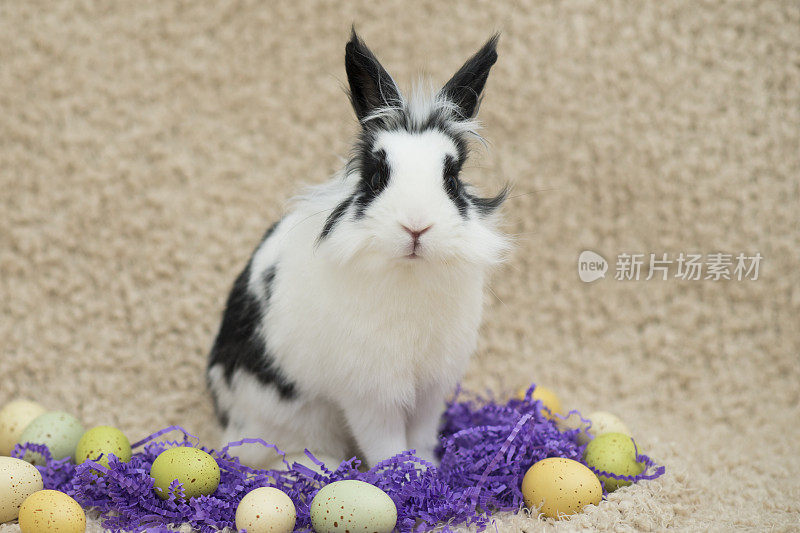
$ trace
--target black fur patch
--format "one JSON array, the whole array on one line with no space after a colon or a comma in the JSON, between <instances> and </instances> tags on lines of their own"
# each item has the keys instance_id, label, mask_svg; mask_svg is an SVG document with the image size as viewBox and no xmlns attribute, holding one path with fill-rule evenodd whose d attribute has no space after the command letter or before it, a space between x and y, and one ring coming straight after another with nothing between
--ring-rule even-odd
<instances>
[{"instance_id":1,"label":"black fur patch","mask_svg":"<svg viewBox=\"0 0 800 533\"><path fill-rule=\"evenodd\" d=\"M485 216L491 215L493 213L500 207L505 200L508 194L508 187L504 187L500 192L500 193L493 197L485 198L474 196L468 193L464 193L468 200L476 209L480 215Z\"/></svg>"},{"instance_id":2,"label":"black fur patch","mask_svg":"<svg viewBox=\"0 0 800 533\"><path fill-rule=\"evenodd\" d=\"M258 332L262 317L261 304L249 292L248 285L251 269L251 262L238 276L228 298L221 325L209 357L209 368L218 365L222 366L226 382L230 385L234 372L238 369L246 370L256 377L261 384L274 386L283 399L291 399L296 397L295 385L287 379L275 365L273 357L267 352L265 344ZM265 272L264 279L266 290L264 305L268 304L275 275L274 265ZM226 425L227 413L218 413L221 422Z\"/></svg>"},{"instance_id":3,"label":"black fur patch","mask_svg":"<svg viewBox=\"0 0 800 533\"><path fill-rule=\"evenodd\" d=\"M278 221L271 225L267 230L262 237L260 242L262 243L268 239L274 232L277 228L281 222L281 220L278 220Z\"/></svg>"},{"instance_id":4,"label":"black fur patch","mask_svg":"<svg viewBox=\"0 0 800 533\"><path fill-rule=\"evenodd\" d=\"M276 271L276 267L273 265L266 270L263 275L263 279L265 290L264 298L267 304L271 298L272 294L272 288L275 276Z\"/></svg>"},{"instance_id":5,"label":"black fur patch","mask_svg":"<svg viewBox=\"0 0 800 533\"><path fill-rule=\"evenodd\" d=\"M318 240L323 240L328 236L338 221L343 217L353 200L352 195L339 204L331 213L326 220Z\"/></svg>"},{"instance_id":6,"label":"black fur patch","mask_svg":"<svg viewBox=\"0 0 800 533\"><path fill-rule=\"evenodd\" d=\"M364 145L362 148L363 152L360 159L360 173L361 179L354 197L356 207L355 214L355 218L358 219L362 217L366 208L370 205L387 186L390 178L390 169L386 158L386 154L382 149L376 152L372 151L371 145Z\"/></svg>"},{"instance_id":7,"label":"black fur patch","mask_svg":"<svg viewBox=\"0 0 800 533\"><path fill-rule=\"evenodd\" d=\"M450 199L456 206L461 216L466 219L468 215L468 204L463 186L459 177L461 167L464 161L455 159L447 154L444 161L443 178L444 188Z\"/></svg>"}]
</instances>

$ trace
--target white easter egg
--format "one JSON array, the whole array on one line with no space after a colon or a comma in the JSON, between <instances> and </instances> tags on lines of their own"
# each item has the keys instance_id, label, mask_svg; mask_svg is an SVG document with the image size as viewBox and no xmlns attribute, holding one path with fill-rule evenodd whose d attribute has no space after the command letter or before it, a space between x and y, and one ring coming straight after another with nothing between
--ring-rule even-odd
<instances>
[{"instance_id":1,"label":"white easter egg","mask_svg":"<svg viewBox=\"0 0 800 533\"><path fill-rule=\"evenodd\" d=\"M594 437L608 433L621 433L632 438L632 433L625 423L618 417L610 412L602 411L598 411L590 414L587 418L591 421L591 426L587 432ZM589 437L584 433L580 433L578 439L581 444L585 444L589 442Z\"/></svg>"},{"instance_id":2,"label":"white easter egg","mask_svg":"<svg viewBox=\"0 0 800 533\"><path fill-rule=\"evenodd\" d=\"M7 522L18 518L20 507L27 497L34 493L43 489L43 480L39 471L31 464L23 460L10 457L0 456L0 523Z\"/></svg>"},{"instance_id":3,"label":"white easter egg","mask_svg":"<svg viewBox=\"0 0 800 533\"><path fill-rule=\"evenodd\" d=\"M235 518L236 530L246 529L247 533L291 533L294 529L296 518L296 510L294 504L287 494L274 487L261 487L251 491L244 496L237 507Z\"/></svg>"}]
</instances>

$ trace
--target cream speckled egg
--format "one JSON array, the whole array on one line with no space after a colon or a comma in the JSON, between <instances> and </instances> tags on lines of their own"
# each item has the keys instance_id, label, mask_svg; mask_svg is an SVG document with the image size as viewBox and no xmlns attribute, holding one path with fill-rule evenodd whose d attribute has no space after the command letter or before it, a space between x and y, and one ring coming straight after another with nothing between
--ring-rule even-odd
<instances>
[{"instance_id":1,"label":"cream speckled egg","mask_svg":"<svg viewBox=\"0 0 800 533\"><path fill-rule=\"evenodd\" d=\"M345 480L331 483L322 488L312 500L310 511L312 526L317 533L346 533L366 532L389 533L394 529L397 519L397 510L395 504L385 492L371 484L356 480Z\"/></svg>"},{"instance_id":2,"label":"cream speckled egg","mask_svg":"<svg viewBox=\"0 0 800 533\"><path fill-rule=\"evenodd\" d=\"M0 456L0 523L17 519L20 507L24 500L33 493L43 489L43 480L41 474L34 466L27 462L16 458Z\"/></svg>"},{"instance_id":3,"label":"cream speckled egg","mask_svg":"<svg viewBox=\"0 0 800 533\"><path fill-rule=\"evenodd\" d=\"M294 504L287 494L274 487L261 487L251 491L242 498L236 510L235 521L237 530L245 529L249 533L291 533L294 529L296 518L296 510Z\"/></svg>"},{"instance_id":4,"label":"cream speckled egg","mask_svg":"<svg viewBox=\"0 0 800 533\"><path fill-rule=\"evenodd\" d=\"M10 455L20 436L27 426L36 418L47 411L46 409L38 403L23 399L13 401L5 405L0 412L0 455L5 456Z\"/></svg>"},{"instance_id":5,"label":"cream speckled egg","mask_svg":"<svg viewBox=\"0 0 800 533\"><path fill-rule=\"evenodd\" d=\"M73 456L78 442L85 431L80 421L68 413L57 411L52 411L39 416L30 423L22 433L18 442L22 444L29 442L47 445L54 459L61 459ZM27 452L23 458L33 464L44 464L42 456L37 453Z\"/></svg>"},{"instance_id":6,"label":"cream speckled egg","mask_svg":"<svg viewBox=\"0 0 800 533\"><path fill-rule=\"evenodd\" d=\"M547 517L559 519L563 516L578 513L587 505L598 504L602 498L602 488L598 477L586 466L574 460L563 458L547 458L532 465L524 476L521 488L526 505L532 509L539 508L539 512Z\"/></svg>"},{"instance_id":7,"label":"cream speckled egg","mask_svg":"<svg viewBox=\"0 0 800 533\"><path fill-rule=\"evenodd\" d=\"M209 454L197 448L186 446L179 446L163 451L153 462L150 473L155 482L154 488L157 495L163 499L167 499L170 485L175 479L182 483L185 497L189 498L212 494L218 487L221 475L219 467L215 459Z\"/></svg>"},{"instance_id":8,"label":"cream speckled egg","mask_svg":"<svg viewBox=\"0 0 800 533\"><path fill-rule=\"evenodd\" d=\"M127 437L119 430L110 426L97 426L85 432L78 442L75 452L75 457L76 463L80 464L87 460L92 460L107 467L109 466L109 460L108 455L113 454L123 462L129 462L132 456L132 451L130 443Z\"/></svg>"},{"instance_id":9,"label":"cream speckled egg","mask_svg":"<svg viewBox=\"0 0 800 533\"><path fill-rule=\"evenodd\" d=\"M591 421L591 426L587 432L594 437L608 433L621 433L632 437L631 431L619 417L611 413L603 411L598 411L591 414L586 418ZM579 442L584 445L589 442L590 438L583 432L578 435Z\"/></svg>"},{"instance_id":10,"label":"cream speckled egg","mask_svg":"<svg viewBox=\"0 0 800 533\"><path fill-rule=\"evenodd\" d=\"M86 528L86 519L84 511L74 499L62 492L51 490L41 490L30 495L22 504L19 514L19 525L22 533L84 533Z\"/></svg>"}]
</instances>

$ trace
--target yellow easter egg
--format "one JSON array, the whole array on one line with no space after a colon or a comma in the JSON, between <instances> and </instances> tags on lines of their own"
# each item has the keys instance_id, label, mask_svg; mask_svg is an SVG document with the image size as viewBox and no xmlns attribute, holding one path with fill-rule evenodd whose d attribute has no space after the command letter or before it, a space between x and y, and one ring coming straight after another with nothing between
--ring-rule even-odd
<instances>
[{"instance_id":1,"label":"yellow easter egg","mask_svg":"<svg viewBox=\"0 0 800 533\"><path fill-rule=\"evenodd\" d=\"M602 488L598 477L586 466L574 460L563 458L547 458L532 465L524 476L521 488L526 505L533 510L538 509L540 513L547 517L559 519L564 516L580 512L588 505L597 505L602 499Z\"/></svg>"},{"instance_id":2,"label":"yellow easter egg","mask_svg":"<svg viewBox=\"0 0 800 533\"><path fill-rule=\"evenodd\" d=\"M84 511L76 501L65 493L53 490L42 490L32 494L23 502L19 512L19 525L22 533L84 533L86 528L86 519Z\"/></svg>"},{"instance_id":3,"label":"yellow easter egg","mask_svg":"<svg viewBox=\"0 0 800 533\"><path fill-rule=\"evenodd\" d=\"M555 414L561 414L563 410L562 404L559 398L551 389L537 385L534 389L532 395L532 399L541 401L543 406L542 413L547 418L553 419ZM515 396L518 399L524 399L528 388L529 387L519 388Z\"/></svg>"}]
</instances>

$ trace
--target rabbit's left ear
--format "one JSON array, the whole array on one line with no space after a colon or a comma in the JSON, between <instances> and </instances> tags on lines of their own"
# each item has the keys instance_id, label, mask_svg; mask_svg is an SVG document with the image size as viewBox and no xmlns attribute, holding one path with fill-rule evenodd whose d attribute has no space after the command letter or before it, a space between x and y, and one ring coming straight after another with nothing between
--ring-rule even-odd
<instances>
[{"instance_id":1,"label":"rabbit's left ear","mask_svg":"<svg viewBox=\"0 0 800 533\"><path fill-rule=\"evenodd\" d=\"M441 92L444 96L455 104L462 119L469 119L475 116L481 99L481 95L491 68L498 58L496 50L499 34L494 34L478 52L467 61L447 83Z\"/></svg>"},{"instance_id":2,"label":"rabbit's left ear","mask_svg":"<svg viewBox=\"0 0 800 533\"><path fill-rule=\"evenodd\" d=\"M392 78L362 40L358 36L353 27L350 41L346 44L345 64L350 90L350 95L353 107L357 117L361 121L371 113L380 108L390 106L396 106L401 104L400 92Z\"/></svg>"}]
</instances>

